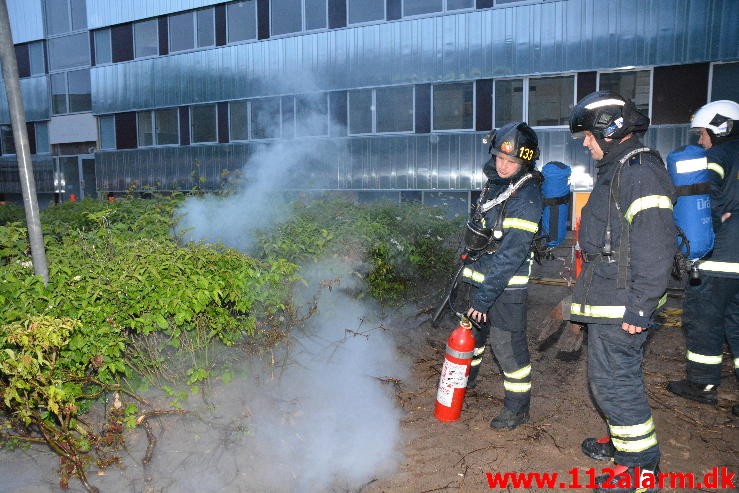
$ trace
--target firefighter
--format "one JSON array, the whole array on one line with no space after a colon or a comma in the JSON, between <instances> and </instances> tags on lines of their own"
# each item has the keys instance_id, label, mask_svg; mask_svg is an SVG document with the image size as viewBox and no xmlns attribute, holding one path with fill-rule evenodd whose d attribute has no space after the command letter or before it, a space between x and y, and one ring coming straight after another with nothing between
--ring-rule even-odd
<instances>
[{"instance_id":1,"label":"firefighter","mask_svg":"<svg viewBox=\"0 0 739 493\"><path fill-rule=\"evenodd\" d=\"M541 189L542 175L533 168L539 154L537 134L524 122L513 122L491 133L482 141L490 145L491 158L482 169L488 179L483 189L471 218L467 224L466 241L471 263L465 267L462 274L464 281L477 287L466 315L480 326L474 333L476 342L469 382L472 386L479 370L488 336L492 333L491 343L494 355L503 370L504 406L499 415L491 420L490 426L495 429L513 429L529 420L531 369L526 332L526 319L527 285L530 273L532 257L530 251L533 239L538 230L543 208Z\"/></svg>"},{"instance_id":2,"label":"firefighter","mask_svg":"<svg viewBox=\"0 0 739 493\"><path fill-rule=\"evenodd\" d=\"M705 149L708 164L712 222L715 235L713 250L699 264L700 284L687 286L682 320L687 342L687 379L669 382L667 387L669 391L685 398L704 403L717 404L717 388L720 382L723 347L725 336L733 353L735 373L739 376L739 247L739 118L739 104L733 101L723 100L706 104L695 113L690 127L699 133L699 144ZM739 415L739 407L735 404L732 409L733 414Z\"/></svg>"},{"instance_id":3,"label":"firefighter","mask_svg":"<svg viewBox=\"0 0 739 493\"><path fill-rule=\"evenodd\" d=\"M676 247L676 230L671 213L676 193L659 154L642 145L639 136L648 129L649 118L637 110L632 102L613 92L600 91L587 95L574 107L570 116L570 130L575 138L584 137L583 145L597 162L597 176L589 199L582 211L578 241L583 254L584 266L573 290L571 316L573 321L588 324L588 378L594 400L606 418L609 434L602 439L588 438L581 443L582 451L591 458L615 460L616 475L628 474L633 479L636 469L643 476L657 472L660 454L651 411L646 398L641 367L648 326L655 312L664 301ZM607 487L608 474L596 478L596 492L657 491L653 489Z\"/></svg>"}]
</instances>

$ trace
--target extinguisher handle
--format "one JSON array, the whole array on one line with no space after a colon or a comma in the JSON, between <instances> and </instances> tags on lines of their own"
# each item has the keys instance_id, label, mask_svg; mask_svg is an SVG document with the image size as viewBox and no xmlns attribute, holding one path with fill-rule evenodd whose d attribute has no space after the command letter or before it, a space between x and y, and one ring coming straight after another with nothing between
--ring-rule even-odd
<instances>
[{"instance_id":1,"label":"extinguisher handle","mask_svg":"<svg viewBox=\"0 0 739 493\"><path fill-rule=\"evenodd\" d=\"M470 322L472 326L476 328L478 330L482 330L482 327L480 323L468 317L464 314L459 312L455 312L456 316L460 317L461 320Z\"/></svg>"}]
</instances>

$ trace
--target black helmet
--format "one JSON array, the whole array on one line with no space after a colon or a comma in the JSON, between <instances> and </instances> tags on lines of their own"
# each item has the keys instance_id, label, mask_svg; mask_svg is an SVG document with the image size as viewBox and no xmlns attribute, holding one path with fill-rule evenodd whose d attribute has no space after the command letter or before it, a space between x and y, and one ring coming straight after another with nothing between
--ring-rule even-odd
<instances>
[{"instance_id":1,"label":"black helmet","mask_svg":"<svg viewBox=\"0 0 739 493\"><path fill-rule=\"evenodd\" d=\"M570 131L575 135L580 134L585 131L589 131L598 139L609 138L619 140L631 133L642 133L647 130L650 122L649 118L637 110L633 103L616 93L608 91L598 91L590 94L582 99L573 109L570 116Z\"/></svg>"},{"instance_id":2,"label":"black helmet","mask_svg":"<svg viewBox=\"0 0 739 493\"><path fill-rule=\"evenodd\" d=\"M489 144L489 153L496 156L501 156L528 167L533 167L533 163L538 159L539 155L538 139L536 133L524 122L514 122L506 125L497 130L493 130L482 139L482 143Z\"/></svg>"}]
</instances>

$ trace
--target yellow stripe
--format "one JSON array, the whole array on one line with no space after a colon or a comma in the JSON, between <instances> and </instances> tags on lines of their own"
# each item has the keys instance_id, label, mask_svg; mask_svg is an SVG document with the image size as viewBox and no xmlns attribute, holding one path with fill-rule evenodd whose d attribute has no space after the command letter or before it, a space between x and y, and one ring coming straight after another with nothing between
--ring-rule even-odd
<instances>
[{"instance_id":1,"label":"yellow stripe","mask_svg":"<svg viewBox=\"0 0 739 493\"><path fill-rule=\"evenodd\" d=\"M645 435L653 431L654 427L653 418L651 417L645 422L640 424L624 426L622 425L608 425L612 436L625 438L632 437L637 437Z\"/></svg>"},{"instance_id":2,"label":"yellow stripe","mask_svg":"<svg viewBox=\"0 0 739 493\"><path fill-rule=\"evenodd\" d=\"M505 218L503 222L503 228L513 228L520 229L534 233L538 232L538 224L534 222L518 218Z\"/></svg>"},{"instance_id":3,"label":"yellow stripe","mask_svg":"<svg viewBox=\"0 0 739 493\"><path fill-rule=\"evenodd\" d=\"M483 347L476 347L473 352L473 356L479 356L483 354L485 350L485 346L481 346Z\"/></svg>"},{"instance_id":4,"label":"yellow stripe","mask_svg":"<svg viewBox=\"0 0 739 493\"><path fill-rule=\"evenodd\" d=\"M739 263L733 262L711 261L703 261L698 264L700 270L728 273L739 273Z\"/></svg>"},{"instance_id":5,"label":"yellow stripe","mask_svg":"<svg viewBox=\"0 0 739 493\"><path fill-rule=\"evenodd\" d=\"M485 275L481 273L473 270L467 267L466 266L463 270L463 277L471 278L474 282L482 283L484 280Z\"/></svg>"},{"instance_id":6,"label":"yellow stripe","mask_svg":"<svg viewBox=\"0 0 739 493\"><path fill-rule=\"evenodd\" d=\"M704 355L692 352L688 350L687 353L687 360L693 362L708 365L720 365L722 362L722 355L712 356L714 355Z\"/></svg>"},{"instance_id":7,"label":"yellow stripe","mask_svg":"<svg viewBox=\"0 0 739 493\"><path fill-rule=\"evenodd\" d=\"M504 375L509 378L514 379L521 379L531 374L531 365L528 365L524 367L511 373L508 373L504 372Z\"/></svg>"},{"instance_id":8,"label":"yellow stripe","mask_svg":"<svg viewBox=\"0 0 739 493\"><path fill-rule=\"evenodd\" d=\"M618 451L625 452L640 452L657 445L657 440L656 435L654 433L644 439L633 441L624 441L613 438L612 441L614 446Z\"/></svg>"},{"instance_id":9,"label":"yellow stripe","mask_svg":"<svg viewBox=\"0 0 739 493\"><path fill-rule=\"evenodd\" d=\"M598 306L584 305L577 303L571 303L571 314L589 317L604 318L622 318L625 312L625 306Z\"/></svg>"},{"instance_id":10,"label":"yellow stripe","mask_svg":"<svg viewBox=\"0 0 739 493\"><path fill-rule=\"evenodd\" d=\"M637 213L650 208L659 208L672 210L673 206L669 197L662 195L652 195L639 198L633 201L625 213L625 218L630 224Z\"/></svg>"},{"instance_id":11,"label":"yellow stripe","mask_svg":"<svg viewBox=\"0 0 739 493\"><path fill-rule=\"evenodd\" d=\"M473 359L471 362L471 366L477 366L481 364L482 360L482 358L478 358L480 359Z\"/></svg>"},{"instance_id":12,"label":"yellow stripe","mask_svg":"<svg viewBox=\"0 0 739 493\"><path fill-rule=\"evenodd\" d=\"M504 380L504 389L508 391L513 392L520 393L529 392L531 388L531 383L510 382Z\"/></svg>"},{"instance_id":13,"label":"yellow stripe","mask_svg":"<svg viewBox=\"0 0 739 493\"><path fill-rule=\"evenodd\" d=\"M508 285L523 285L527 284L529 280L529 276L513 276L508 283Z\"/></svg>"},{"instance_id":14,"label":"yellow stripe","mask_svg":"<svg viewBox=\"0 0 739 493\"><path fill-rule=\"evenodd\" d=\"M665 292L662 297L658 300L657 307L658 308L662 307L667 301L668 297L667 298L667 293Z\"/></svg>"},{"instance_id":15,"label":"yellow stripe","mask_svg":"<svg viewBox=\"0 0 739 493\"><path fill-rule=\"evenodd\" d=\"M721 179L723 179L725 175L725 173L722 167L722 166L717 163L712 162L708 162L707 167L708 169L713 171L719 175Z\"/></svg>"}]
</instances>

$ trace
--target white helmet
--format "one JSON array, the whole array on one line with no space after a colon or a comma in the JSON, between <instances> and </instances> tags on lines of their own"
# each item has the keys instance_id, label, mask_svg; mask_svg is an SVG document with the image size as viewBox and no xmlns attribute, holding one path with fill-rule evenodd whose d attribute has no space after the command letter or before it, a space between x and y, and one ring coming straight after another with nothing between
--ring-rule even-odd
<instances>
[{"instance_id":1,"label":"white helmet","mask_svg":"<svg viewBox=\"0 0 739 493\"><path fill-rule=\"evenodd\" d=\"M717 137L725 137L731 133L735 122L739 123L739 104L730 100L721 100L708 103L700 108L694 115L691 122L691 128L705 128L711 132Z\"/></svg>"}]
</instances>

